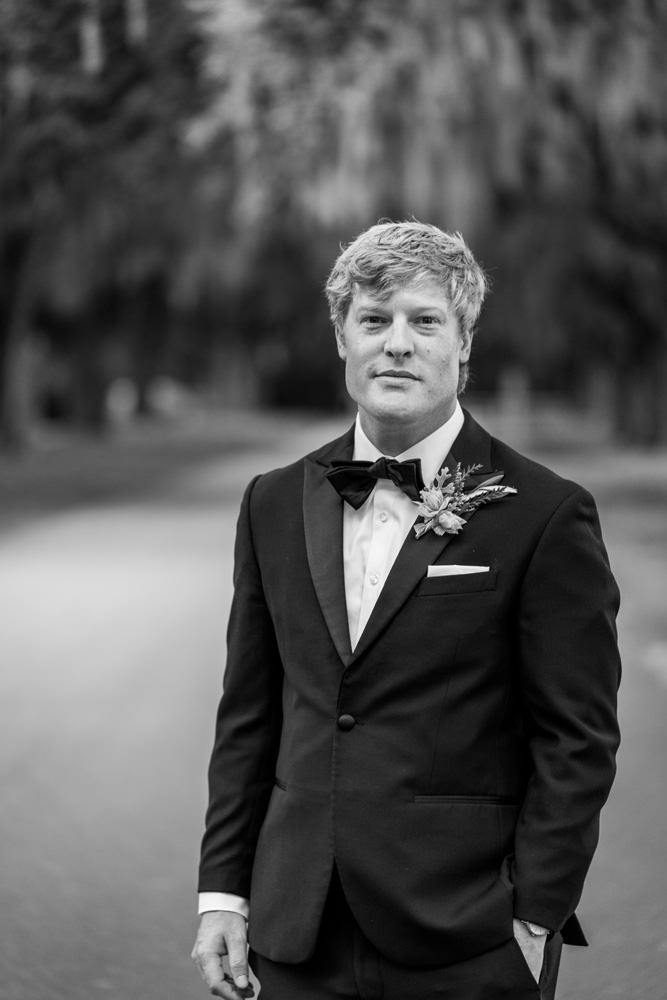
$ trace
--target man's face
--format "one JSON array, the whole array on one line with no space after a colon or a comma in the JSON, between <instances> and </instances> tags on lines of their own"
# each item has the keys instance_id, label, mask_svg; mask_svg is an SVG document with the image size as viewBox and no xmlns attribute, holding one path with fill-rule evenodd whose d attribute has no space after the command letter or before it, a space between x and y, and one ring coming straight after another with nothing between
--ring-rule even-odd
<instances>
[{"instance_id":1,"label":"man's face","mask_svg":"<svg viewBox=\"0 0 667 1000\"><path fill-rule=\"evenodd\" d=\"M458 321L443 290L435 280L421 280L401 286L384 299L373 291L358 289L354 294L343 328L337 335L338 353L346 363L346 381L348 392L358 405L364 430L378 445L378 437L399 436L404 450L433 431L451 416L456 402L460 363L469 360L471 336L461 332Z\"/></svg>"}]
</instances>

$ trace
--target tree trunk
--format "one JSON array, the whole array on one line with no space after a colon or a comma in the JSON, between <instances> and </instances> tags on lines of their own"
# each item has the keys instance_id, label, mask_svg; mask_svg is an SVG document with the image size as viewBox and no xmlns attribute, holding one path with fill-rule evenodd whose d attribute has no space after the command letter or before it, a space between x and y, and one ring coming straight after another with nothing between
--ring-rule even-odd
<instances>
[{"instance_id":1,"label":"tree trunk","mask_svg":"<svg viewBox=\"0 0 667 1000\"><path fill-rule=\"evenodd\" d=\"M106 393L109 380L105 362L107 348L99 320L93 308L76 320L76 341L72 358L72 414L74 424L84 430L99 434L106 430Z\"/></svg>"},{"instance_id":2,"label":"tree trunk","mask_svg":"<svg viewBox=\"0 0 667 1000\"><path fill-rule=\"evenodd\" d=\"M31 297L31 279L29 254L30 240L26 235L9 241L6 251L6 266L3 270L8 296L0 317L0 447L9 451L20 451L27 445L29 434L29 407L25 404L29 394L25 382L28 377L27 352L27 343L30 327Z\"/></svg>"},{"instance_id":3,"label":"tree trunk","mask_svg":"<svg viewBox=\"0 0 667 1000\"><path fill-rule=\"evenodd\" d=\"M650 355L643 358L640 365L627 365L617 370L614 422L616 438L626 443L649 447L667 443L667 344L656 344Z\"/></svg>"},{"instance_id":4,"label":"tree trunk","mask_svg":"<svg viewBox=\"0 0 667 1000\"><path fill-rule=\"evenodd\" d=\"M649 424L648 431L649 437L647 443L654 445L659 445L667 443L667 343L663 342L656 346L654 361L650 368L651 384L651 390L649 402Z\"/></svg>"},{"instance_id":5,"label":"tree trunk","mask_svg":"<svg viewBox=\"0 0 667 1000\"><path fill-rule=\"evenodd\" d=\"M133 365L132 375L137 388L137 416L151 416L150 388L155 376L159 374L163 358L169 320L169 312L167 304L167 293L163 277L159 275L147 281L135 294L128 310L128 315L133 341L132 357Z\"/></svg>"}]
</instances>

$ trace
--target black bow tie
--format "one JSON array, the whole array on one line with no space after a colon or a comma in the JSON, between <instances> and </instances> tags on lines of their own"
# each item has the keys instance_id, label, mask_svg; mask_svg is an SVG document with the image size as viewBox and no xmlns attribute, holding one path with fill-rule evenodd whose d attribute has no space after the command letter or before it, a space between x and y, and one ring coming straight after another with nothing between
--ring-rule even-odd
<instances>
[{"instance_id":1,"label":"black bow tie","mask_svg":"<svg viewBox=\"0 0 667 1000\"><path fill-rule=\"evenodd\" d=\"M389 479L413 501L420 501L420 492L424 487L421 472L421 462L418 458L400 462L395 459L382 457L373 463L366 461L345 461L339 460L331 462L327 473L327 477L340 496L356 510L362 506L370 495L378 479Z\"/></svg>"}]
</instances>

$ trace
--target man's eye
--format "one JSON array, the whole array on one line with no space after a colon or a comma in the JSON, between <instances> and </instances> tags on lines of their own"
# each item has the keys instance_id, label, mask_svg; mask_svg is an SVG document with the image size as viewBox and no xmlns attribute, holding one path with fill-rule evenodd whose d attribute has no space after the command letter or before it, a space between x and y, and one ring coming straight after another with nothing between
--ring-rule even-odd
<instances>
[{"instance_id":1,"label":"man's eye","mask_svg":"<svg viewBox=\"0 0 667 1000\"><path fill-rule=\"evenodd\" d=\"M361 318L363 323L371 326L380 324L384 322L384 318L382 316L375 314L369 314Z\"/></svg>"},{"instance_id":2,"label":"man's eye","mask_svg":"<svg viewBox=\"0 0 667 1000\"><path fill-rule=\"evenodd\" d=\"M418 317L418 322L422 325L433 325L437 324L438 320L436 316L425 315L427 316L422 316Z\"/></svg>"}]
</instances>

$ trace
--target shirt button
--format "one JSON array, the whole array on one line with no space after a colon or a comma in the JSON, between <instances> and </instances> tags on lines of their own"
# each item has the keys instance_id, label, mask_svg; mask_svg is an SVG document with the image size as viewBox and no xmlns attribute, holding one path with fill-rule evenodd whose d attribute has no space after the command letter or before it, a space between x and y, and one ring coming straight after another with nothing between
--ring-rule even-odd
<instances>
[{"instance_id":1,"label":"shirt button","mask_svg":"<svg viewBox=\"0 0 667 1000\"><path fill-rule=\"evenodd\" d=\"M378 576L374 574L369 575L369 580L372 585L377 585L378 583Z\"/></svg>"},{"instance_id":2,"label":"shirt button","mask_svg":"<svg viewBox=\"0 0 667 1000\"><path fill-rule=\"evenodd\" d=\"M339 729L346 732L351 730L356 724L356 719L352 715L348 714L342 714L337 720L337 725Z\"/></svg>"},{"instance_id":3,"label":"shirt button","mask_svg":"<svg viewBox=\"0 0 667 1000\"><path fill-rule=\"evenodd\" d=\"M388 517L387 513L383 510L379 515L379 520L383 523L387 521Z\"/></svg>"}]
</instances>

